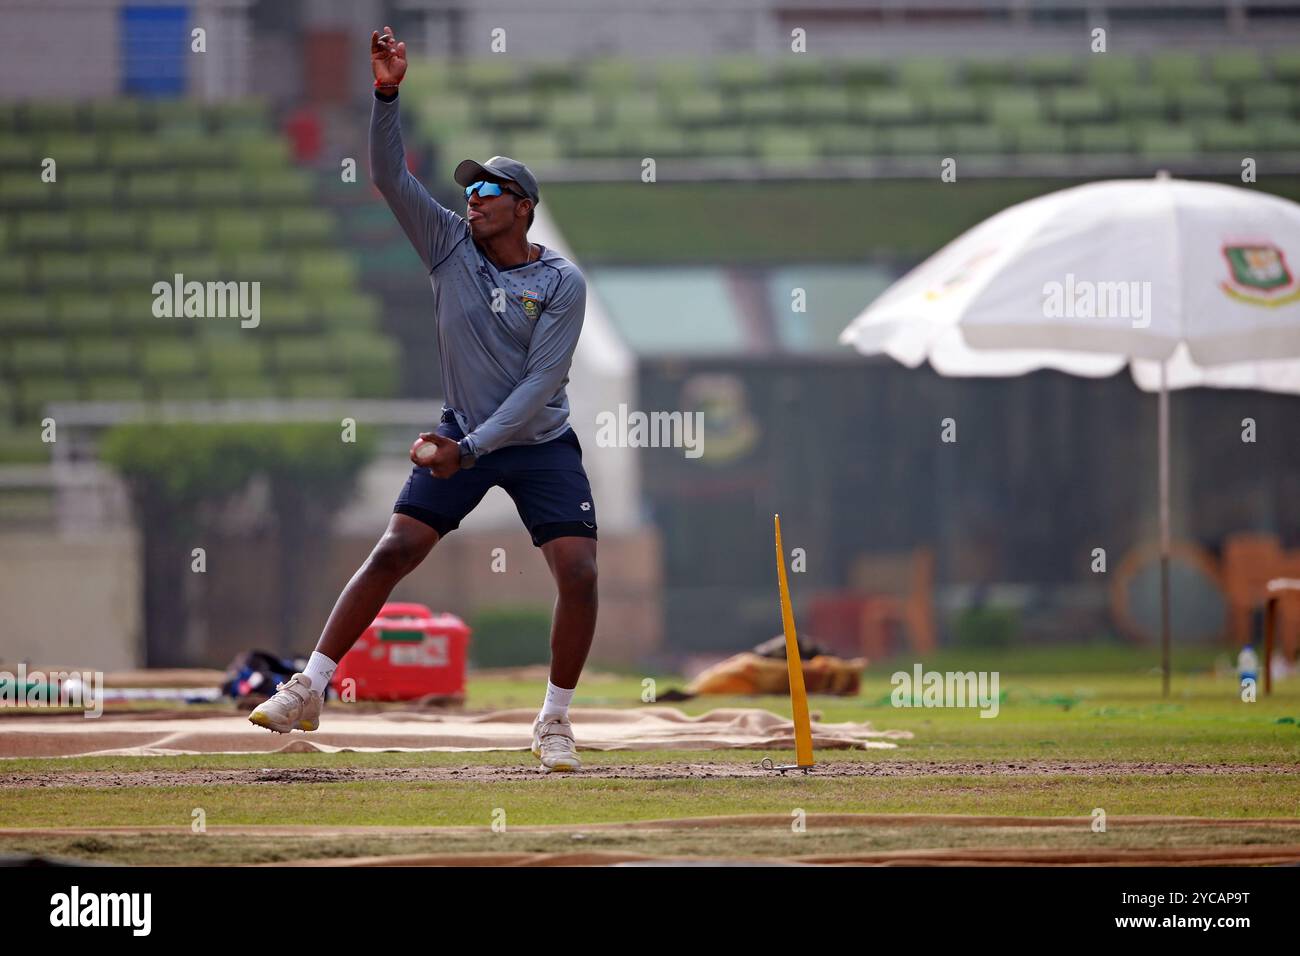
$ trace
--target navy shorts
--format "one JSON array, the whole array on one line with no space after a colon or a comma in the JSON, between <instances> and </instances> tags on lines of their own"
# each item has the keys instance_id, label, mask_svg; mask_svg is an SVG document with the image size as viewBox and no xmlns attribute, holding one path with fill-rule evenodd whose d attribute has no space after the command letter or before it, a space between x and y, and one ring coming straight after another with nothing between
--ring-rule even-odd
<instances>
[{"instance_id":1,"label":"navy shorts","mask_svg":"<svg viewBox=\"0 0 1300 956\"><path fill-rule=\"evenodd\" d=\"M595 508L587 475L582 465L581 448L575 432L571 428L556 438L542 444L506 446L481 457L472 468L459 470L449 478L435 478L427 468L415 465L394 507L394 512L410 516L434 528L441 538L456 528L493 486L500 486L510 496L535 546L556 538L570 536L597 538ZM449 410L435 432L458 441L465 436Z\"/></svg>"}]
</instances>

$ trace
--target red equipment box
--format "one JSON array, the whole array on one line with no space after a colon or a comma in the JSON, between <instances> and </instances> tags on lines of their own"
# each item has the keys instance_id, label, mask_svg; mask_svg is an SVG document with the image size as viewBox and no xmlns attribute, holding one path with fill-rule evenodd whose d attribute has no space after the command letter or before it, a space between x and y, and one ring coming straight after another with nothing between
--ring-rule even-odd
<instances>
[{"instance_id":1,"label":"red equipment box","mask_svg":"<svg viewBox=\"0 0 1300 956\"><path fill-rule=\"evenodd\" d=\"M464 700L469 630L460 618L451 614L434 614L425 605L410 603L389 603L384 605L376 619L339 664L331 684L342 697L345 689L344 681L355 680L355 700L410 700L430 696Z\"/></svg>"}]
</instances>

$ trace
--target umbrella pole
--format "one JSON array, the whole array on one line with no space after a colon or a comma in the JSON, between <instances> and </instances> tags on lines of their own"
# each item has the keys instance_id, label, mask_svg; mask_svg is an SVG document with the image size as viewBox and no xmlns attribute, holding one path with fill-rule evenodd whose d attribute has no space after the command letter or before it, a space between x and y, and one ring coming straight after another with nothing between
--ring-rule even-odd
<instances>
[{"instance_id":1,"label":"umbrella pole","mask_svg":"<svg viewBox=\"0 0 1300 956\"><path fill-rule=\"evenodd\" d=\"M1170 687L1170 586L1169 573L1170 551L1169 512L1169 415L1166 362L1162 360L1160 367L1160 390L1158 400L1159 504L1160 536L1162 692L1164 697L1169 697Z\"/></svg>"}]
</instances>

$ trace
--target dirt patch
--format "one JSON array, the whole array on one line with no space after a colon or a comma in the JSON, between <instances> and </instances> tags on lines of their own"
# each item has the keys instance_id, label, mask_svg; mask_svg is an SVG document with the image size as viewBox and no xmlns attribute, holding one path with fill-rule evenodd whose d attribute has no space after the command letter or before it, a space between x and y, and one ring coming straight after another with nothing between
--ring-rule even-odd
<instances>
[{"instance_id":1,"label":"dirt patch","mask_svg":"<svg viewBox=\"0 0 1300 956\"><path fill-rule=\"evenodd\" d=\"M498 766L466 764L460 767L215 769L150 771L26 771L0 775L0 789L52 787L114 788L152 786L241 785L297 783L318 784L377 781L402 782L504 782L526 780L563 780L567 775L550 775L533 766ZM1179 775L1208 776L1300 775L1300 764L1239 765L1194 765L1148 762L1031 761L1013 762L949 762L881 761L877 762L832 762L816 766L806 779L834 777L905 778L932 777L1034 777L1067 776L1098 777ZM587 766L577 776L583 779L694 780L776 777L777 773L754 764L721 763L679 763ZM789 775L796 779L806 776L793 770Z\"/></svg>"}]
</instances>

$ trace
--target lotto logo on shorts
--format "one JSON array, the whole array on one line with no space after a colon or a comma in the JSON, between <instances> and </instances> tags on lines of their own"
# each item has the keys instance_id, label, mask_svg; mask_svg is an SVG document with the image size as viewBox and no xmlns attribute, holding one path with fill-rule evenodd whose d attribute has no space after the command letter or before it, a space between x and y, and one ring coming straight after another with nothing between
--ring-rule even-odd
<instances>
[{"instance_id":1,"label":"lotto logo on shorts","mask_svg":"<svg viewBox=\"0 0 1300 956\"><path fill-rule=\"evenodd\" d=\"M592 508L589 501L583 501L580 505L581 510L588 511Z\"/></svg>"}]
</instances>

